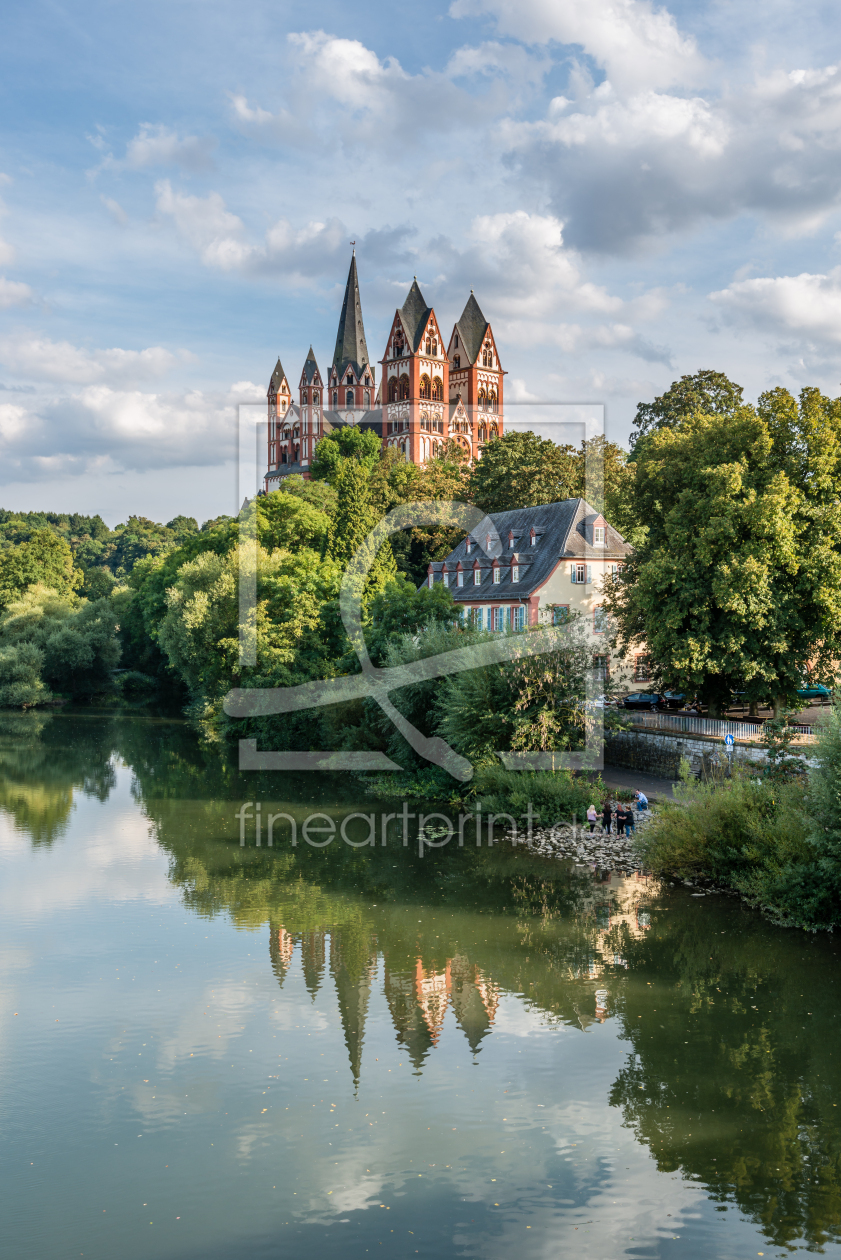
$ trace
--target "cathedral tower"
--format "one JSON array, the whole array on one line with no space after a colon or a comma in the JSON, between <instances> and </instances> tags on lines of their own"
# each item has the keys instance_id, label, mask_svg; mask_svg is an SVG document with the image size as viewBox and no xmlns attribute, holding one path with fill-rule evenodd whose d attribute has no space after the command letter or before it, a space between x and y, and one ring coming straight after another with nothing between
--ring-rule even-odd
<instances>
[{"instance_id":1,"label":"cathedral tower","mask_svg":"<svg viewBox=\"0 0 841 1260\"><path fill-rule=\"evenodd\" d=\"M492 330L471 290L470 298L452 331L447 353L450 367L449 378L449 398L451 406L451 418L455 419L456 412L461 422L457 427L464 437L469 437L471 446L470 457L478 458L485 443L503 432L503 379L505 374L501 367ZM462 411L457 407L461 400Z\"/></svg>"},{"instance_id":2,"label":"cathedral tower","mask_svg":"<svg viewBox=\"0 0 841 1260\"><path fill-rule=\"evenodd\" d=\"M279 445L285 416L291 405L291 389L279 356L267 390L268 408L268 466L270 470L278 467L280 463L280 452Z\"/></svg>"},{"instance_id":3,"label":"cathedral tower","mask_svg":"<svg viewBox=\"0 0 841 1260\"><path fill-rule=\"evenodd\" d=\"M404 304L395 313L382 364L383 445L398 448L407 460L422 465L442 449L448 437L447 409L449 365L434 310L427 305L415 277Z\"/></svg>"},{"instance_id":4,"label":"cathedral tower","mask_svg":"<svg viewBox=\"0 0 841 1260\"><path fill-rule=\"evenodd\" d=\"M355 253L355 248L352 256L341 313L332 364L329 375L330 408L348 422L353 423L360 418L358 412L371 410L375 400L375 374L369 358L364 329Z\"/></svg>"}]
</instances>

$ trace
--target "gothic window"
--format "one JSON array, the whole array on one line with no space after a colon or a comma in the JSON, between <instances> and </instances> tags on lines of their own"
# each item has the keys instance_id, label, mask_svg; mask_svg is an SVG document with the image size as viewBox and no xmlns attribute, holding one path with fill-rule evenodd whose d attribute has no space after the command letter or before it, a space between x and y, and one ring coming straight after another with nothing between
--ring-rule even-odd
<instances>
[{"instance_id":1,"label":"gothic window","mask_svg":"<svg viewBox=\"0 0 841 1260\"><path fill-rule=\"evenodd\" d=\"M389 382L388 389L388 401L393 402L397 401L398 393L398 384L396 379L392 378Z\"/></svg>"},{"instance_id":2,"label":"gothic window","mask_svg":"<svg viewBox=\"0 0 841 1260\"><path fill-rule=\"evenodd\" d=\"M441 378L436 376L432 381L431 392L431 398L435 401L443 401L443 383Z\"/></svg>"},{"instance_id":3,"label":"gothic window","mask_svg":"<svg viewBox=\"0 0 841 1260\"><path fill-rule=\"evenodd\" d=\"M497 412L497 394L492 388L488 395L488 411Z\"/></svg>"},{"instance_id":4,"label":"gothic window","mask_svg":"<svg viewBox=\"0 0 841 1260\"><path fill-rule=\"evenodd\" d=\"M495 439L498 435L498 427L496 423L492 423L490 427L490 437Z\"/></svg>"},{"instance_id":5,"label":"gothic window","mask_svg":"<svg viewBox=\"0 0 841 1260\"><path fill-rule=\"evenodd\" d=\"M460 355L456 354L454 357L454 368L459 370L460 366Z\"/></svg>"},{"instance_id":6,"label":"gothic window","mask_svg":"<svg viewBox=\"0 0 841 1260\"><path fill-rule=\"evenodd\" d=\"M346 394L346 406L352 408L354 405L354 393L352 389L347 389Z\"/></svg>"},{"instance_id":7,"label":"gothic window","mask_svg":"<svg viewBox=\"0 0 841 1260\"><path fill-rule=\"evenodd\" d=\"M349 370L346 380L346 385L353 385L353 374Z\"/></svg>"},{"instance_id":8,"label":"gothic window","mask_svg":"<svg viewBox=\"0 0 841 1260\"><path fill-rule=\"evenodd\" d=\"M409 398L409 379L407 374L402 374L399 380L399 397L401 401L407 401Z\"/></svg>"},{"instance_id":9,"label":"gothic window","mask_svg":"<svg viewBox=\"0 0 841 1260\"><path fill-rule=\"evenodd\" d=\"M487 442L488 432L486 424L482 423L479 427L478 433L479 441L482 442Z\"/></svg>"},{"instance_id":10,"label":"gothic window","mask_svg":"<svg viewBox=\"0 0 841 1260\"><path fill-rule=\"evenodd\" d=\"M312 396L312 400L314 405L318 405L319 399L319 395L317 391L315 391Z\"/></svg>"},{"instance_id":11,"label":"gothic window","mask_svg":"<svg viewBox=\"0 0 841 1260\"><path fill-rule=\"evenodd\" d=\"M366 409L370 409L370 391L366 390L364 394L364 405Z\"/></svg>"},{"instance_id":12,"label":"gothic window","mask_svg":"<svg viewBox=\"0 0 841 1260\"><path fill-rule=\"evenodd\" d=\"M333 393L332 404L334 409L338 409L338 391L334 390Z\"/></svg>"},{"instance_id":13,"label":"gothic window","mask_svg":"<svg viewBox=\"0 0 841 1260\"><path fill-rule=\"evenodd\" d=\"M420 397L423 399L430 399L431 395L431 384L429 376L426 374L422 374L420 382Z\"/></svg>"},{"instance_id":14,"label":"gothic window","mask_svg":"<svg viewBox=\"0 0 841 1260\"><path fill-rule=\"evenodd\" d=\"M393 347L393 357L398 358L403 355L404 345L402 336L399 332L394 336Z\"/></svg>"},{"instance_id":15,"label":"gothic window","mask_svg":"<svg viewBox=\"0 0 841 1260\"><path fill-rule=\"evenodd\" d=\"M487 409L487 400L486 395L484 389L480 389L478 395L478 405L479 409L483 411Z\"/></svg>"}]
</instances>

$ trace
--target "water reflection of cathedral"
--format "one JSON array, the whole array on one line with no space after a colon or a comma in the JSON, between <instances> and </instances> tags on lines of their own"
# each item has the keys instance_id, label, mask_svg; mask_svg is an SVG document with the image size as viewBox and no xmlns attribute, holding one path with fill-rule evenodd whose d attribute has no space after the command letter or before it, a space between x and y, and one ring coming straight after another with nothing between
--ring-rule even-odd
<instances>
[{"instance_id":1,"label":"water reflection of cathedral","mask_svg":"<svg viewBox=\"0 0 841 1260\"><path fill-rule=\"evenodd\" d=\"M383 962L383 991L399 1044L418 1070L439 1042L449 1009L475 1055L495 1023L503 985L460 952L442 961L426 961L421 955L392 957L392 950L381 945L375 933L363 933L340 927L294 933L275 923L271 925L270 948L272 967L282 986L297 955L306 988L314 1000L329 973L335 989L354 1082L360 1079L365 1025L380 954ZM611 968L627 966L620 947L626 935L639 939L649 927L648 901L653 891L646 875L595 877L591 900L585 915L589 948L577 965L566 968L566 979L585 982L589 1005L576 1010L577 1021L583 1029L595 1021L602 1022L609 1016L609 992L603 988L593 990L587 982L596 982Z\"/></svg>"}]
</instances>

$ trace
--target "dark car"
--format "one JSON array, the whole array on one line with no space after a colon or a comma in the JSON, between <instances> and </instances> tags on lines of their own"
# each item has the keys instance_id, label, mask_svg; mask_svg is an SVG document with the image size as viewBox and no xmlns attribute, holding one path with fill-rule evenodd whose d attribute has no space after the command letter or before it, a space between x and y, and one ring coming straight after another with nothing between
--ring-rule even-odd
<instances>
[{"instance_id":1,"label":"dark car","mask_svg":"<svg viewBox=\"0 0 841 1260\"><path fill-rule=\"evenodd\" d=\"M643 709L655 711L664 706L665 701L663 696L657 693L633 693L626 696L622 702L623 706L627 709Z\"/></svg>"},{"instance_id":2,"label":"dark car","mask_svg":"<svg viewBox=\"0 0 841 1260\"><path fill-rule=\"evenodd\" d=\"M685 706L687 699L685 693L680 693L672 691L667 691L664 695L664 700L668 708L679 709Z\"/></svg>"},{"instance_id":3,"label":"dark car","mask_svg":"<svg viewBox=\"0 0 841 1260\"><path fill-rule=\"evenodd\" d=\"M805 699L811 699L815 698L826 699L831 698L831 690L824 685L820 684L804 684L797 692L798 698Z\"/></svg>"}]
</instances>

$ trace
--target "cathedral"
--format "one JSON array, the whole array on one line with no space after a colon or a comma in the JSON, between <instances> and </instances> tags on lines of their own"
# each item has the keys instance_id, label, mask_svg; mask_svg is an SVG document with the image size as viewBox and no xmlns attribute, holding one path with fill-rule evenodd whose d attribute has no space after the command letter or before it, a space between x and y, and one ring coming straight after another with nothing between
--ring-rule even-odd
<instances>
[{"instance_id":1,"label":"cathedral","mask_svg":"<svg viewBox=\"0 0 841 1260\"><path fill-rule=\"evenodd\" d=\"M349 271L332 362L324 379L311 346L298 383L298 398L294 400L291 385L278 358L268 389L268 467L264 482L267 491L277 488L282 478L296 472L307 478L315 447L322 436L348 424L376 432L384 448L395 447L407 461L422 465L442 452L449 441L457 443L469 461L479 457L485 443L503 432L503 373L491 327L472 292L446 344L433 307L428 306L415 278L403 305L395 311L380 367L380 385L368 353L363 322L355 249Z\"/></svg>"}]
</instances>

